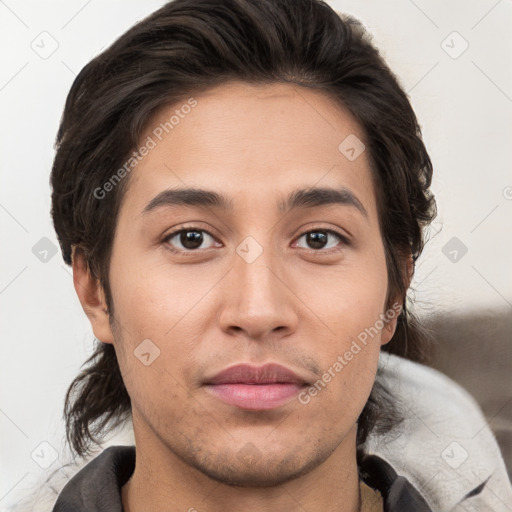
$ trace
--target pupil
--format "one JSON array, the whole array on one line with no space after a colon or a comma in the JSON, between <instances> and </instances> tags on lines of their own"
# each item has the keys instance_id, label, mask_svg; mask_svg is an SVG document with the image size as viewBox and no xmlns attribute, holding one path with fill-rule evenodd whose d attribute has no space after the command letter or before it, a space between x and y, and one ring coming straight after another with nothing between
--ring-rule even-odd
<instances>
[{"instance_id":1,"label":"pupil","mask_svg":"<svg viewBox=\"0 0 512 512\"><path fill-rule=\"evenodd\" d=\"M201 233L197 231L185 231L181 233L180 240L183 246L189 249L194 249L199 247L203 241L203 237Z\"/></svg>"},{"instance_id":2,"label":"pupil","mask_svg":"<svg viewBox=\"0 0 512 512\"><path fill-rule=\"evenodd\" d=\"M321 248L325 245L326 241L326 233L322 232L312 232L307 235L308 237L308 243L314 248Z\"/></svg>"}]
</instances>

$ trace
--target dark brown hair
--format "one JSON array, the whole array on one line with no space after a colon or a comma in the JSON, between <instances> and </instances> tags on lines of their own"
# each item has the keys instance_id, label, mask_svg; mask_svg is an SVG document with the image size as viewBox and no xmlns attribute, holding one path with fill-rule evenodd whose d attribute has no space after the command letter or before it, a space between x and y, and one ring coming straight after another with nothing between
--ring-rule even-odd
<instances>
[{"instance_id":1,"label":"dark brown hair","mask_svg":"<svg viewBox=\"0 0 512 512\"><path fill-rule=\"evenodd\" d=\"M177 104L190 96L230 80L239 80L254 84L285 82L320 91L346 108L363 128L376 191L381 232L386 253L389 288L388 299L400 296L404 307L392 340L382 349L419 362L427 361L427 345L424 333L406 306L405 297L409 283L405 262L409 255L416 261L424 246L424 227L435 217L435 202L429 190L432 176L432 164L422 140L420 128L407 96L375 47L362 24L351 16L337 14L328 4L318 0L174 0L139 22L85 66L76 78L68 95L56 142L56 153L51 175L53 221L65 262L70 265L73 247L82 254L93 276L99 280L105 292L110 321L114 326L114 307L108 278L111 252L118 211L130 177L123 178L104 200L95 196L94 191L103 186L136 148L147 124L163 106ZM108 427L114 428L130 416L131 402L122 379L113 345L97 342L95 350L69 388L66 396L64 413L69 443L80 457L89 452L91 442L97 443ZM358 421L358 448L372 430L386 431L401 418L393 408L393 398L380 381L378 373L371 395Z\"/></svg>"}]
</instances>

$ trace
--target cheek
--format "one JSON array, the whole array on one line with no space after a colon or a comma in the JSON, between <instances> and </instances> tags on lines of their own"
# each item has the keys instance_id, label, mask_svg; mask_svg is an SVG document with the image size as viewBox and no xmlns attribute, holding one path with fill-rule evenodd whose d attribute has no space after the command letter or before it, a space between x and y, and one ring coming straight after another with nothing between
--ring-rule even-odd
<instances>
[{"instance_id":1,"label":"cheek","mask_svg":"<svg viewBox=\"0 0 512 512\"><path fill-rule=\"evenodd\" d=\"M302 268L297 268L291 276L294 291L312 313L312 318L326 336L339 340L332 345L338 349L342 348L346 342L357 337L360 333L375 325L384 311L388 285L386 265L382 246L376 245L373 251L368 251L364 254L352 254L338 266L324 267L308 267L307 272Z\"/></svg>"},{"instance_id":2,"label":"cheek","mask_svg":"<svg viewBox=\"0 0 512 512\"><path fill-rule=\"evenodd\" d=\"M323 371L317 380L299 395L299 401L304 407L309 417L322 425L329 426L334 429L340 429L340 432L347 431L357 420L368 399L375 380L380 352L379 335L362 342L357 336L359 328L351 328L352 332L347 332L333 340L329 346L318 354L319 363Z\"/></svg>"},{"instance_id":3,"label":"cheek","mask_svg":"<svg viewBox=\"0 0 512 512\"><path fill-rule=\"evenodd\" d=\"M298 398L307 410L309 417L317 418L321 424L347 428L356 421L368 398L375 380L381 345L382 317L387 291L387 276L383 253L348 269L339 269L335 272L317 271L295 282L301 284L297 290L310 312L302 328L308 333L300 338L315 340L315 346L307 343L301 344L300 350L313 355L322 371L322 376Z\"/></svg>"},{"instance_id":4,"label":"cheek","mask_svg":"<svg viewBox=\"0 0 512 512\"><path fill-rule=\"evenodd\" d=\"M191 270L185 272L172 266L166 262L151 260L141 255L140 258L126 259L111 271L116 316L133 338L137 337L161 339L167 337L178 324L199 302L211 286L210 281L205 273L199 273L191 279Z\"/></svg>"},{"instance_id":5,"label":"cheek","mask_svg":"<svg viewBox=\"0 0 512 512\"><path fill-rule=\"evenodd\" d=\"M161 386L185 381L186 377L198 364L196 347L200 340L206 324L197 321L198 312L203 313L201 300L213 286L213 279L195 278L191 286L190 272L175 272L170 265L156 264L138 265L135 260L125 260L119 265L112 268L111 279L115 309L115 344L121 368L126 377L126 386L130 394L143 390L155 389ZM171 387L165 392L172 395L175 391ZM206 315L202 314L201 319L205 319Z\"/></svg>"}]
</instances>

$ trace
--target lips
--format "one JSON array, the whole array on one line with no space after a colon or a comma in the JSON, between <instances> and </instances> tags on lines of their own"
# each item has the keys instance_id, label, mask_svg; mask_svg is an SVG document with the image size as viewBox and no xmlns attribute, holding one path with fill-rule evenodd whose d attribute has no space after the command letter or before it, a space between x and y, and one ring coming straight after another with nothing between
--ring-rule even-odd
<instances>
[{"instance_id":1,"label":"lips","mask_svg":"<svg viewBox=\"0 0 512 512\"><path fill-rule=\"evenodd\" d=\"M291 370L278 364L269 363L259 367L246 364L235 365L224 370L206 381L206 384L264 384L287 383L293 383L301 385L308 382L300 377Z\"/></svg>"},{"instance_id":2,"label":"lips","mask_svg":"<svg viewBox=\"0 0 512 512\"><path fill-rule=\"evenodd\" d=\"M277 364L270 363L259 367L245 364L235 365L224 370L204 382L205 389L215 397L228 404L242 409L253 410L263 410L274 409L283 405L291 400L308 382L288 368Z\"/></svg>"}]
</instances>

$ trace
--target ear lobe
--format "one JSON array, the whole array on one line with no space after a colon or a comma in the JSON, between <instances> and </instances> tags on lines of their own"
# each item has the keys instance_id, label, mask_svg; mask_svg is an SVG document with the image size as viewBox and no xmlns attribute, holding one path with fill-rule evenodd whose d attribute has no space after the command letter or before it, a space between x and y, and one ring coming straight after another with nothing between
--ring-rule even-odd
<instances>
[{"instance_id":1,"label":"ear lobe","mask_svg":"<svg viewBox=\"0 0 512 512\"><path fill-rule=\"evenodd\" d=\"M395 313L385 324L381 333L381 345L387 344L392 338L396 330L399 316L402 310L398 311L395 305L402 304L406 297L400 297L393 302L391 307ZM404 257L404 261L406 268L404 273L405 279L405 289L408 290L414 274L414 260L411 252L408 252Z\"/></svg>"},{"instance_id":2,"label":"ear lobe","mask_svg":"<svg viewBox=\"0 0 512 512\"><path fill-rule=\"evenodd\" d=\"M381 332L381 345L385 345L391 340L396 330L398 318L398 314L393 318L388 320L385 324Z\"/></svg>"},{"instance_id":3,"label":"ear lobe","mask_svg":"<svg viewBox=\"0 0 512 512\"><path fill-rule=\"evenodd\" d=\"M95 337L100 341L104 343L113 343L114 339L110 326L104 291L99 280L92 275L86 261L83 251L73 247L72 256L73 279L74 287L83 309L90 321Z\"/></svg>"}]
</instances>

